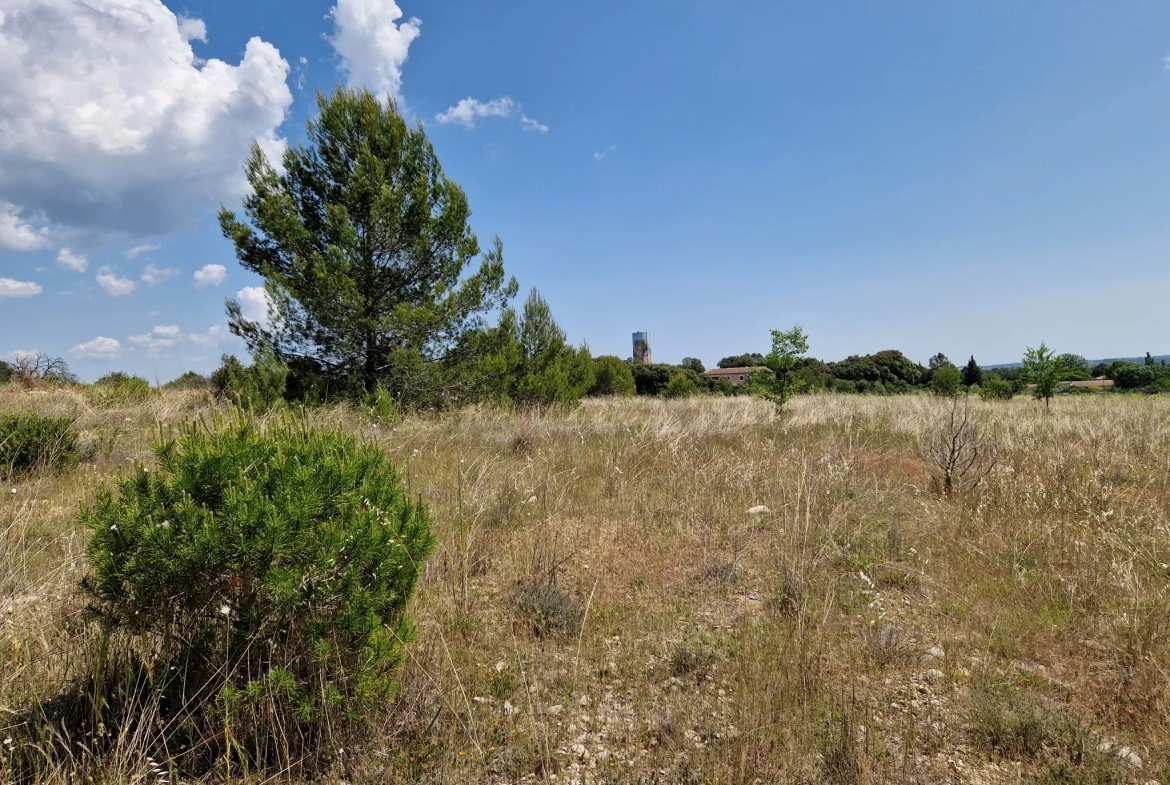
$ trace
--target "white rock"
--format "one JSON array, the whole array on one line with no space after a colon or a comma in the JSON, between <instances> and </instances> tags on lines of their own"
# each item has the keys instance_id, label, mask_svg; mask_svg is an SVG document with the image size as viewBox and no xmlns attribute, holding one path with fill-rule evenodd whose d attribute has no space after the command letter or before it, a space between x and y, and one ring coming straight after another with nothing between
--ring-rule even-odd
<instances>
[{"instance_id":1,"label":"white rock","mask_svg":"<svg viewBox=\"0 0 1170 785\"><path fill-rule=\"evenodd\" d=\"M935 669L930 669L924 672L924 676L930 683L938 683L945 679L945 675L941 670Z\"/></svg>"},{"instance_id":2,"label":"white rock","mask_svg":"<svg viewBox=\"0 0 1170 785\"><path fill-rule=\"evenodd\" d=\"M1121 746L1115 750L1115 754L1132 768L1139 769L1143 767L1143 762L1140 756L1134 751L1128 747Z\"/></svg>"},{"instance_id":3,"label":"white rock","mask_svg":"<svg viewBox=\"0 0 1170 785\"><path fill-rule=\"evenodd\" d=\"M747 510L747 514L754 516L771 513L771 509L764 505L758 505L752 507Z\"/></svg>"},{"instance_id":4,"label":"white rock","mask_svg":"<svg viewBox=\"0 0 1170 785\"><path fill-rule=\"evenodd\" d=\"M936 645L928 649L925 656L935 659L941 659L945 657L945 650L940 646Z\"/></svg>"}]
</instances>

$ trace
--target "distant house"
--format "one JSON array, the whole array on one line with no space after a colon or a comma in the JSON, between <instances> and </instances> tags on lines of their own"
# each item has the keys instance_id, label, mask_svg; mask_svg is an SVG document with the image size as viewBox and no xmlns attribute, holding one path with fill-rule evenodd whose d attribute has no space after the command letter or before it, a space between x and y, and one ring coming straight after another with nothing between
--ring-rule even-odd
<instances>
[{"instance_id":1,"label":"distant house","mask_svg":"<svg viewBox=\"0 0 1170 785\"><path fill-rule=\"evenodd\" d=\"M1096 377L1090 380L1078 381L1064 381L1059 383L1061 386L1083 388L1096 388L1096 389L1113 387L1115 383L1111 379L1103 377Z\"/></svg>"},{"instance_id":2,"label":"distant house","mask_svg":"<svg viewBox=\"0 0 1170 785\"><path fill-rule=\"evenodd\" d=\"M750 379L750 375L754 372L769 371L765 366L754 366L752 367L722 368L715 368L704 372L702 376L713 379L725 379L735 386L742 384Z\"/></svg>"},{"instance_id":3,"label":"distant house","mask_svg":"<svg viewBox=\"0 0 1170 785\"><path fill-rule=\"evenodd\" d=\"M1111 388L1115 385L1114 381L1102 376L1090 380L1076 381L1060 381L1057 386L1066 387L1097 389ZM1036 384L1029 384L1026 388L1030 390L1035 388Z\"/></svg>"}]
</instances>

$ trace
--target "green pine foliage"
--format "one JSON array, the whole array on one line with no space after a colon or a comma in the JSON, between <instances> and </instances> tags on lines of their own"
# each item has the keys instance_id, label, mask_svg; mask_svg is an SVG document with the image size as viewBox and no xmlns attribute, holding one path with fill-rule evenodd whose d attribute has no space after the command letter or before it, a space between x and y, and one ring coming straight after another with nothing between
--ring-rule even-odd
<instances>
[{"instance_id":1,"label":"green pine foliage","mask_svg":"<svg viewBox=\"0 0 1170 785\"><path fill-rule=\"evenodd\" d=\"M27 412L0 414L0 477L14 476L41 469L61 470L77 462L81 454L78 433L72 418L47 417Z\"/></svg>"},{"instance_id":2,"label":"green pine foliage","mask_svg":"<svg viewBox=\"0 0 1170 785\"><path fill-rule=\"evenodd\" d=\"M185 749L205 761L222 755L225 736L232 739L231 754L256 763L287 763L311 752L327 732L333 739L365 712L384 706L395 690L395 674L413 630L406 608L433 542L430 519L422 504L409 501L395 468L380 449L343 434L312 429L291 415L275 415L262 424L240 413L212 425L193 423L155 445L157 468L139 470L102 493L81 518L92 533L88 551L92 569L82 584L113 651L134 662L153 687L165 726L179 737L165 740L171 750Z\"/></svg>"},{"instance_id":3,"label":"green pine foliage","mask_svg":"<svg viewBox=\"0 0 1170 785\"><path fill-rule=\"evenodd\" d=\"M634 375L627 363L615 356L609 355L596 357L593 361L594 365L594 383L589 393L592 396L631 396L635 394L636 388Z\"/></svg>"},{"instance_id":4,"label":"green pine foliage","mask_svg":"<svg viewBox=\"0 0 1170 785\"><path fill-rule=\"evenodd\" d=\"M981 368L972 355L962 372L962 385L970 387L981 385L983 380L983 373Z\"/></svg>"},{"instance_id":5,"label":"green pine foliage","mask_svg":"<svg viewBox=\"0 0 1170 785\"><path fill-rule=\"evenodd\" d=\"M470 209L463 189L446 176L422 125L411 125L392 100L383 101L366 90L338 88L331 94L317 94L318 115L308 121L304 143L286 147L278 170L256 144L244 168L250 186L242 219L224 207L219 223L243 267L263 277L272 303L266 324L246 318L235 300L227 301L230 330L243 338L252 354L268 349L290 366L299 358L333 394L357 393L359 398L382 384L405 408L440 407L462 403L464 398L450 395L450 365L466 362L467 335L486 328L486 317L507 304L518 288L504 273L502 244L498 239L483 251L469 225Z\"/></svg>"},{"instance_id":6,"label":"green pine foliage","mask_svg":"<svg viewBox=\"0 0 1170 785\"><path fill-rule=\"evenodd\" d=\"M272 354L262 351L251 366L245 366L233 355L222 355L220 367L211 375L211 385L217 396L228 400L245 409L260 411L266 410L282 402L288 378L288 367Z\"/></svg>"}]
</instances>

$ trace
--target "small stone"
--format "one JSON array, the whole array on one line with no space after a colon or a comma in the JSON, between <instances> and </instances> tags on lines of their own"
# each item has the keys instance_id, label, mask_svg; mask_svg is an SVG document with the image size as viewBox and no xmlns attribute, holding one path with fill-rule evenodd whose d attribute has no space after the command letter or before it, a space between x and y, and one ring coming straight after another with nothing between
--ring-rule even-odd
<instances>
[{"instance_id":1,"label":"small stone","mask_svg":"<svg viewBox=\"0 0 1170 785\"><path fill-rule=\"evenodd\" d=\"M756 516L771 513L771 509L764 505L756 505L747 510L747 515Z\"/></svg>"},{"instance_id":2,"label":"small stone","mask_svg":"<svg viewBox=\"0 0 1170 785\"><path fill-rule=\"evenodd\" d=\"M1121 746L1115 750L1116 756L1133 768L1138 769L1142 768L1143 762L1140 756L1134 751L1128 747Z\"/></svg>"},{"instance_id":3,"label":"small stone","mask_svg":"<svg viewBox=\"0 0 1170 785\"><path fill-rule=\"evenodd\" d=\"M579 701L579 704L584 707L589 705L591 701L588 695L582 695Z\"/></svg>"},{"instance_id":4,"label":"small stone","mask_svg":"<svg viewBox=\"0 0 1170 785\"><path fill-rule=\"evenodd\" d=\"M945 656L945 651L941 646L935 645L928 649L925 656L934 659L943 659Z\"/></svg>"},{"instance_id":5,"label":"small stone","mask_svg":"<svg viewBox=\"0 0 1170 785\"><path fill-rule=\"evenodd\" d=\"M931 668L924 672L924 678L931 683L939 683L945 679L945 674L940 670Z\"/></svg>"}]
</instances>

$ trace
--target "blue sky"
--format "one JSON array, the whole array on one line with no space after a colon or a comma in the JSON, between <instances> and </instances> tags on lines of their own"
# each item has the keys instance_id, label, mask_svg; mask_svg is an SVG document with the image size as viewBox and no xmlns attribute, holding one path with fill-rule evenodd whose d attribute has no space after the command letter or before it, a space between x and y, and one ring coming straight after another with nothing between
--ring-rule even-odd
<instances>
[{"instance_id":1,"label":"blue sky","mask_svg":"<svg viewBox=\"0 0 1170 785\"><path fill-rule=\"evenodd\" d=\"M768 328L804 324L814 355L826 360L895 347L921 363L940 350L957 360L1010 363L1038 342L1091 357L1168 352L1164 303L1170 300L1170 3L733 2L716 6L683 0L591 4L399 0L375 0L166 2L155 0L92 0L83 20L73 0L11 0L15 9L0 17L0 138L0 221L0 353L37 350L65 356L84 379L120 368L165 381L188 369L208 371L240 344L223 333L223 300L260 283L241 269L213 219L217 204L238 205L238 165L250 137L299 140L316 91L347 82L397 90L410 116L424 123L448 174L467 189L480 240L502 236L508 270L543 293L569 337L599 353L629 356L631 331L648 330L659 362L695 355L711 366L724 355L768 348ZM469 97L484 115L441 123L440 117ZM361 28L368 24L398 36L388 44ZM174 102L173 111L151 113L141 102ZM187 38L197 62L174 62ZM27 74L58 75L53 91ZM98 101L90 93L121 85Z\"/></svg>"}]
</instances>

